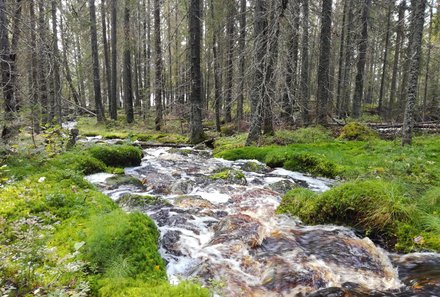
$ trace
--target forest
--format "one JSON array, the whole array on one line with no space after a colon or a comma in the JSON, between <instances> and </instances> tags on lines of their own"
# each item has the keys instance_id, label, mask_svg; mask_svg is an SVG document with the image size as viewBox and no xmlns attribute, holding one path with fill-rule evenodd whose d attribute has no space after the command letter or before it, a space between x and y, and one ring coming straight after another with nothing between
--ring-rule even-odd
<instances>
[{"instance_id":1,"label":"forest","mask_svg":"<svg viewBox=\"0 0 440 297\"><path fill-rule=\"evenodd\" d=\"M0 263L0 296L385 296L440 296L440 14L437 0L90 0L0 0Z\"/></svg>"}]
</instances>

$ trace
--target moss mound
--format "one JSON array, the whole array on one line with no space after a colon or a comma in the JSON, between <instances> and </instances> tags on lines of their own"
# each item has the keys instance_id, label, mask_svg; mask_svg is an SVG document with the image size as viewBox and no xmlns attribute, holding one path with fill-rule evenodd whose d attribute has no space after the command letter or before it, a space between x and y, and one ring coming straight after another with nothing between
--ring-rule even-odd
<instances>
[{"instance_id":1,"label":"moss mound","mask_svg":"<svg viewBox=\"0 0 440 297\"><path fill-rule=\"evenodd\" d=\"M418 207L416 202L404 195L404 189L397 184L380 180L366 180L346 183L321 194L317 194L309 190L303 189L294 189L285 195L277 211L279 213L287 213L297 216L304 222L308 224L324 224L329 223L347 225L361 230L368 236L383 241L385 245L399 251L421 250L426 249L440 251L440 229L426 229L426 221L438 221L435 217L427 212L422 208ZM418 236L423 236L423 242L415 240ZM436 211L440 211L438 207Z\"/></svg>"},{"instance_id":2,"label":"moss mound","mask_svg":"<svg viewBox=\"0 0 440 297\"><path fill-rule=\"evenodd\" d=\"M364 124L356 122L351 122L344 126L338 139L351 140L367 141L370 140L377 139L378 137L377 133L373 130Z\"/></svg>"},{"instance_id":3,"label":"moss mound","mask_svg":"<svg viewBox=\"0 0 440 297\"><path fill-rule=\"evenodd\" d=\"M97 145L88 149L88 152L95 158L103 162L105 165L113 167L123 167L136 166L140 165L142 157L142 150L136 147L128 145L117 145L113 146L103 145Z\"/></svg>"}]
</instances>

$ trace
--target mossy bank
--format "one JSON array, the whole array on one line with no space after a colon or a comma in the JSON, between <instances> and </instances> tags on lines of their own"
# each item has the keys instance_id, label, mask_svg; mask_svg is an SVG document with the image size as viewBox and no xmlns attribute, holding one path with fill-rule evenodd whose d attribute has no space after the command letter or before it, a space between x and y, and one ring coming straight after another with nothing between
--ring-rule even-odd
<instances>
[{"instance_id":1,"label":"mossy bank","mask_svg":"<svg viewBox=\"0 0 440 297\"><path fill-rule=\"evenodd\" d=\"M339 224L353 227L362 234L368 236L389 249L397 251L440 251L440 202L440 136L417 136L412 146L402 147L399 141L390 141L380 140L372 130L361 124L351 122L335 137L321 128L307 128L288 133L279 132L268 138L277 140L284 145L264 145L268 139L263 137L262 146L244 147L241 136L225 138L217 142L216 156L230 160L247 159L256 159L265 163L271 167L283 167L290 170L305 172L312 175L333 178L337 180L334 188L324 194L318 194L302 189L296 189L288 193L283 199L278 212L297 216L307 224ZM314 136L307 139L307 132Z\"/></svg>"},{"instance_id":2,"label":"mossy bank","mask_svg":"<svg viewBox=\"0 0 440 297\"><path fill-rule=\"evenodd\" d=\"M121 167L139 165L142 155L139 149L129 146L94 146L82 150L78 149L50 158L40 154L20 156L14 155L5 160L7 167L2 167L1 174L3 184L0 193L0 293L4 296L45 296L49 295L66 296L209 296L209 291L191 283L183 283L178 286L171 286L167 281L164 262L158 251L158 230L151 219L140 213L125 213L110 199L101 193L84 179L84 175L103 171L112 172L121 172Z\"/></svg>"}]
</instances>

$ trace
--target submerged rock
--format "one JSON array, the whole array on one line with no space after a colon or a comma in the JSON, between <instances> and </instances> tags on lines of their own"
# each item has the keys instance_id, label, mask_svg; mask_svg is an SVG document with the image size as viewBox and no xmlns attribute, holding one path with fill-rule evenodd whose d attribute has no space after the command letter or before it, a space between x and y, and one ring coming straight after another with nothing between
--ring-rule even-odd
<instances>
[{"instance_id":1,"label":"submerged rock","mask_svg":"<svg viewBox=\"0 0 440 297\"><path fill-rule=\"evenodd\" d=\"M289 191L293 189L298 187L298 185L291 181L284 179L283 180L273 183L269 185L269 188L276 192L277 192L283 195L287 193Z\"/></svg>"},{"instance_id":2,"label":"submerged rock","mask_svg":"<svg viewBox=\"0 0 440 297\"><path fill-rule=\"evenodd\" d=\"M116 189L121 187L122 186L131 186L135 188L140 190L144 190L145 189L143 183L138 179L131 176L123 175L117 175L109 177L105 181L105 183L108 189Z\"/></svg>"}]
</instances>

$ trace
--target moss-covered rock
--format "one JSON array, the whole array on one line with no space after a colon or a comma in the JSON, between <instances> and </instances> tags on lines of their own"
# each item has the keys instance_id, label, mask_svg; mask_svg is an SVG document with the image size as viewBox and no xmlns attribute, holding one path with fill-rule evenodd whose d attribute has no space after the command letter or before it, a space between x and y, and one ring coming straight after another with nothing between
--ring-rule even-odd
<instances>
[{"instance_id":1,"label":"moss-covered rock","mask_svg":"<svg viewBox=\"0 0 440 297\"><path fill-rule=\"evenodd\" d=\"M351 122L344 126L339 137L339 139L349 140L353 140L366 141L376 139L378 138L378 134L372 129L365 125L357 122Z\"/></svg>"},{"instance_id":2,"label":"moss-covered rock","mask_svg":"<svg viewBox=\"0 0 440 297\"><path fill-rule=\"evenodd\" d=\"M268 170L267 166L266 166L263 164L255 162L249 161L251 162L245 162L241 168L242 170L250 172L262 173L266 173Z\"/></svg>"},{"instance_id":3,"label":"moss-covered rock","mask_svg":"<svg viewBox=\"0 0 440 297\"><path fill-rule=\"evenodd\" d=\"M136 166L140 165L142 157L142 150L136 147L128 145L114 145L110 146L106 145L97 145L88 149L88 152L95 158L101 161L108 166L115 167L125 167Z\"/></svg>"},{"instance_id":4,"label":"moss-covered rock","mask_svg":"<svg viewBox=\"0 0 440 297\"><path fill-rule=\"evenodd\" d=\"M123 185L130 185L140 189L144 189L144 186L142 182L138 179L131 176L123 175L116 175L110 177L105 180L106 181L104 182L112 188L117 188Z\"/></svg>"},{"instance_id":5,"label":"moss-covered rock","mask_svg":"<svg viewBox=\"0 0 440 297\"><path fill-rule=\"evenodd\" d=\"M209 177L210 179L220 181L224 181L228 183L239 184L243 185L247 184L247 182L244 174L242 171L231 168L222 168L218 170L217 170L212 174Z\"/></svg>"},{"instance_id":6,"label":"moss-covered rock","mask_svg":"<svg viewBox=\"0 0 440 297\"><path fill-rule=\"evenodd\" d=\"M122 196L122 197L118 199L117 203L121 206L129 208L143 208L151 206L171 206L171 204L166 200L158 196L148 196L129 194L127 194Z\"/></svg>"}]
</instances>

